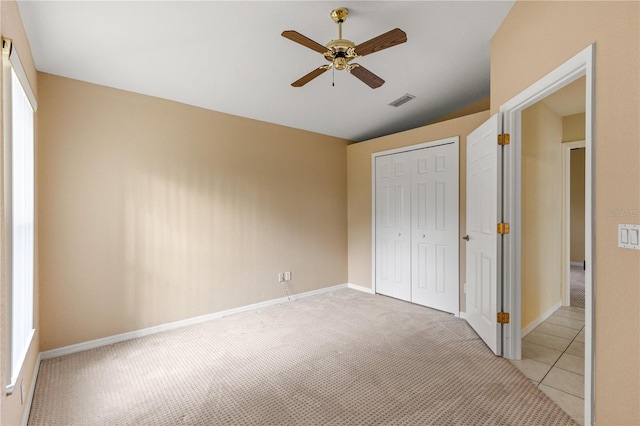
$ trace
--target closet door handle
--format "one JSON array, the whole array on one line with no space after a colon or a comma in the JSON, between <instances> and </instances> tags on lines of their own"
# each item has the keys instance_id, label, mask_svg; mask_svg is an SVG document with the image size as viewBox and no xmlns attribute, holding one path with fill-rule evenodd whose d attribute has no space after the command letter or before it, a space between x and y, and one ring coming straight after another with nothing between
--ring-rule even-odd
<instances>
[{"instance_id":1,"label":"closet door handle","mask_svg":"<svg viewBox=\"0 0 640 426\"><path fill-rule=\"evenodd\" d=\"M422 238L426 238L426 234L422 234Z\"/></svg>"},{"instance_id":2,"label":"closet door handle","mask_svg":"<svg viewBox=\"0 0 640 426\"><path fill-rule=\"evenodd\" d=\"M469 241L470 239L469 235L467 235L463 237L464 240Z\"/></svg>"}]
</instances>

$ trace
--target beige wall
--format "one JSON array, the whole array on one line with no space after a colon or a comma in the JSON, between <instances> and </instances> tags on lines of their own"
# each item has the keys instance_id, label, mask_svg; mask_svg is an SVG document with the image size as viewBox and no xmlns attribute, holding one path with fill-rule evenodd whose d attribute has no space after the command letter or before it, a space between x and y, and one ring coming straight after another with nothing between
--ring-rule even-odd
<instances>
[{"instance_id":1,"label":"beige wall","mask_svg":"<svg viewBox=\"0 0 640 426\"><path fill-rule=\"evenodd\" d=\"M2 339L0 345L1 362L0 377L2 384L2 395L0 399L0 425L16 425L21 423L25 413L25 405L27 401L21 399L21 385L24 384L26 395L30 394L37 358L40 351L39 342L39 324L38 303L39 297L38 286L39 273L37 265L38 255L36 250L35 258L36 264L34 275L34 325L36 332L17 381L17 386L12 395L7 395L4 389L5 384L9 383L11 374L9 365L10 353L8 345L9 337L6 314L7 288L8 283L4 279L5 275L4 266L0 275L1 285L0 290L1 294L0 317ZM34 94L38 97L37 74L34 65L30 47L22 23L16 1L1 1L0 6L0 32L2 36L11 39L13 43L13 48L17 51ZM1 214L0 236L2 234L1 255L3 259L6 248L4 241L4 214ZM0 211L4 211L3 200L0 196ZM35 240L37 245L39 236L36 228ZM4 163L4 153L1 154L0 162ZM37 136L36 128L36 152L38 151ZM2 81L2 70L0 66L0 81ZM2 88L0 84L0 98L2 98ZM37 172L37 159L36 161L36 176ZM2 125L2 120L0 120L0 128ZM37 123L37 112L35 118Z\"/></svg>"},{"instance_id":2,"label":"beige wall","mask_svg":"<svg viewBox=\"0 0 640 426\"><path fill-rule=\"evenodd\" d=\"M562 118L551 110L544 102L539 102L522 112L522 327L525 328L561 301L562 267L562 185L558 183L562 181Z\"/></svg>"},{"instance_id":3,"label":"beige wall","mask_svg":"<svg viewBox=\"0 0 640 426\"><path fill-rule=\"evenodd\" d=\"M372 206L371 157L372 153L436 140L454 136L460 136L460 191L459 195L460 217L460 236L466 235L466 136L490 117L486 111L451 120L351 145L347 147L348 169L348 198L349 282L368 288L372 288ZM460 296L461 300L460 309L465 311L465 296L462 288L465 281L465 258L464 245L460 245Z\"/></svg>"},{"instance_id":4,"label":"beige wall","mask_svg":"<svg viewBox=\"0 0 640 426\"><path fill-rule=\"evenodd\" d=\"M583 262L585 259L585 160L585 148L571 149L570 168L570 262Z\"/></svg>"},{"instance_id":5,"label":"beige wall","mask_svg":"<svg viewBox=\"0 0 640 426\"><path fill-rule=\"evenodd\" d=\"M39 210L41 287L42 349L46 350L285 296L283 285L276 280L279 272L292 271L289 293L296 294L347 282L346 175L346 146L348 141L200 109L195 107L46 74L39 74L40 94Z\"/></svg>"},{"instance_id":6,"label":"beige wall","mask_svg":"<svg viewBox=\"0 0 640 426\"><path fill-rule=\"evenodd\" d=\"M491 50L491 110L495 112L499 107L590 44L596 43L595 66L594 194L595 246L594 262L595 282L595 419L597 424L640 424L640 320L638 275L640 271L640 252L617 247L617 223L640 223L639 216L613 217L606 212L617 209L635 212L640 211L640 169L638 165L640 158L640 77L640 2L541 2L517 1L492 39ZM620 318L624 318L624 326L620 327Z\"/></svg>"},{"instance_id":7,"label":"beige wall","mask_svg":"<svg viewBox=\"0 0 640 426\"><path fill-rule=\"evenodd\" d=\"M586 120L585 113L579 113L574 115L564 116L563 119L563 131L562 140L563 142L578 141L585 140Z\"/></svg>"}]
</instances>

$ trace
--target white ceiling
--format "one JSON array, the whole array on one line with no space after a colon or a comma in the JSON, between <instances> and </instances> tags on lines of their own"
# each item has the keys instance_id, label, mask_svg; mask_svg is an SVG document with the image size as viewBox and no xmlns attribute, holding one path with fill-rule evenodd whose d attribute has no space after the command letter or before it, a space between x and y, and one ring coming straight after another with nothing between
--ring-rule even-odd
<instances>
[{"instance_id":1,"label":"white ceiling","mask_svg":"<svg viewBox=\"0 0 640 426\"><path fill-rule=\"evenodd\" d=\"M419 127L468 104L489 96L490 39L512 6L513 1L278 1L213 1L23 1L18 2L37 69L49 73L180 102L222 112L358 141ZM336 71L334 88L330 70L301 88L292 88L291 83L326 62L320 54L282 37L282 30L295 30L323 45L337 37L337 27L328 14L339 6L348 7L349 15L343 27L343 37L359 44L398 26L407 33L408 42L355 60L387 82L381 87L373 90L345 71ZM386 105L406 93L416 95L415 99L397 109Z\"/></svg>"}]
</instances>

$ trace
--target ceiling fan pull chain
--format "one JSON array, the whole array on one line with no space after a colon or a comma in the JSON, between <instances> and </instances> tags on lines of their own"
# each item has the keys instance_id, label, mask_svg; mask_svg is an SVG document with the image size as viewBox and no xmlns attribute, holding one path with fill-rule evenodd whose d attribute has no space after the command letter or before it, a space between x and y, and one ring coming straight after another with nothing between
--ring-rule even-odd
<instances>
[{"instance_id":1,"label":"ceiling fan pull chain","mask_svg":"<svg viewBox=\"0 0 640 426\"><path fill-rule=\"evenodd\" d=\"M335 67L332 67L332 87L335 87Z\"/></svg>"}]
</instances>

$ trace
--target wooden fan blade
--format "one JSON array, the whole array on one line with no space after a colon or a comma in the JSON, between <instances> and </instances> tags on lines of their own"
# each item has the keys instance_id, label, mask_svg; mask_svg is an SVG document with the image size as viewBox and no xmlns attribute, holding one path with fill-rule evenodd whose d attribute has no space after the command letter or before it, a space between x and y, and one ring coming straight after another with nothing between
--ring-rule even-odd
<instances>
[{"instance_id":1,"label":"wooden fan blade","mask_svg":"<svg viewBox=\"0 0 640 426\"><path fill-rule=\"evenodd\" d=\"M376 75L365 68L357 64L353 64L353 65L350 69L350 73L359 79L373 89L377 88L381 86L385 83L385 80Z\"/></svg>"},{"instance_id":2,"label":"wooden fan blade","mask_svg":"<svg viewBox=\"0 0 640 426\"><path fill-rule=\"evenodd\" d=\"M294 87L301 87L322 74L327 71L330 67L328 66L322 66L307 74L291 84Z\"/></svg>"},{"instance_id":3,"label":"wooden fan blade","mask_svg":"<svg viewBox=\"0 0 640 426\"><path fill-rule=\"evenodd\" d=\"M407 37L405 32L398 28L396 28L365 42L358 45L354 49L358 56L363 56L391 47L403 43L407 41Z\"/></svg>"},{"instance_id":4,"label":"wooden fan blade","mask_svg":"<svg viewBox=\"0 0 640 426\"><path fill-rule=\"evenodd\" d=\"M329 50L326 47L318 43L295 31L291 30L286 30L288 31L283 31L281 35L286 38L318 52L323 54Z\"/></svg>"}]
</instances>

